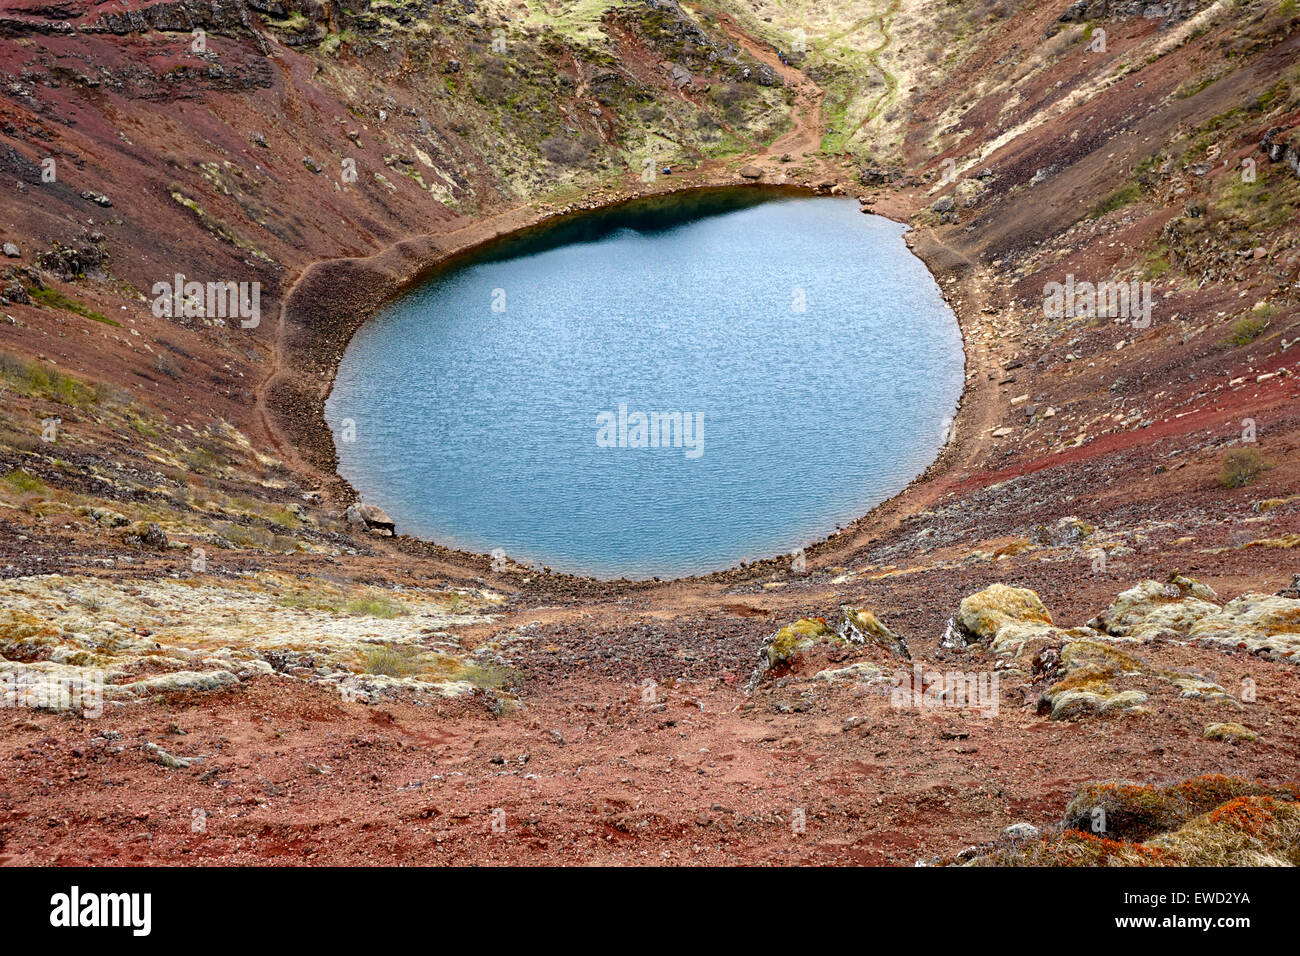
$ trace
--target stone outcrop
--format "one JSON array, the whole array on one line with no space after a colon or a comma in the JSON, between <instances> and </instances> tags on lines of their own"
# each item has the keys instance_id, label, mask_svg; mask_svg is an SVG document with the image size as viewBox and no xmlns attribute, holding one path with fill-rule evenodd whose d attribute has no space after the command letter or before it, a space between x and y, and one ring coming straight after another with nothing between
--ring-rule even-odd
<instances>
[{"instance_id":1,"label":"stone outcrop","mask_svg":"<svg viewBox=\"0 0 1300 956\"><path fill-rule=\"evenodd\" d=\"M832 629L823 618L804 618L781 628L759 651L759 661L746 687L750 693L773 672L783 671L817 648L826 648L832 659L865 652L882 652L890 658L910 659L905 639L890 630L871 612L846 605L841 608L838 626ZM812 676L815 681L854 679L871 682L888 680L880 666L870 660L858 660L846 665L818 669Z\"/></svg>"},{"instance_id":2,"label":"stone outcrop","mask_svg":"<svg viewBox=\"0 0 1300 956\"><path fill-rule=\"evenodd\" d=\"M841 607L841 615L837 631L838 636L843 640L857 644L867 644L879 647L896 656L906 659L911 658L905 638L895 633L882 623L872 612L845 605Z\"/></svg>"},{"instance_id":3,"label":"stone outcrop","mask_svg":"<svg viewBox=\"0 0 1300 956\"><path fill-rule=\"evenodd\" d=\"M1087 624L1111 636L1140 641L1160 636L1185 636L1195 624L1203 618L1219 611L1220 603L1217 594L1212 589L1198 581L1174 573L1164 582L1146 580L1120 594L1108 608Z\"/></svg>"},{"instance_id":4,"label":"stone outcrop","mask_svg":"<svg viewBox=\"0 0 1300 956\"><path fill-rule=\"evenodd\" d=\"M957 614L950 626L945 642L953 646L974 642L992 642L1002 628L1008 625L1023 625L1027 624L1052 625L1052 619L1038 595L1033 590L997 583L962 600Z\"/></svg>"},{"instance_id":5,"label":"stone outcrop","mask_svg":"<svg viewBox=\"0 0 1300 956\"><path fill-rule=\"evenodd\" d=\"M1215 646L1225 649L1242 649L1254 654L1300 664L1300 600L1256 593L1248 593L1231 601L1222 608L1199 618L1187 632L1188 638L1207 646Z\"/></svg>"},{"instance_id":6,"label":"stone outcrop","mask_svg":"<svg viewBox=\"0 0 1300 956\"><path fill-rule=\"evenodd\" d=\"M343 513L344 519L351 525L382 536L392 536L395 532L395 523L382 509L374 505L357 502L349 506Z\"/></svg>"}]
</instances>

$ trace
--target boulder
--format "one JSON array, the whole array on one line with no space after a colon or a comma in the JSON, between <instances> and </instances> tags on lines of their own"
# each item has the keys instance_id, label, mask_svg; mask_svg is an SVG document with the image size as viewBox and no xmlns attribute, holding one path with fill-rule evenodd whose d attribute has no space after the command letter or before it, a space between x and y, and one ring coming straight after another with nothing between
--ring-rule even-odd
<instances>
[{"instance_id":1,"label":"boulder","mask_svg":"<svg viewBox=\"0 0 1300 956\"><path fill-rule=\"evenodd\" d=\"M1211 588L1193 579L1175 573L1164 583L1148 579L1118 595L1108 609L1089 622L1089 626L1113 636L1142 641L1163 633L1185 636L1199 620L1219 611L1218 597Z\"/></svg>"},{"instance_id":2,"label":"boulder","mask_svg":"<svg viewBox=\"0 0 1300 956\"><path fill-rule=\"evenodd\" d=\"M1259 740L1259 736L1248 728L1238 723L1229 722L1227 723L1213 723L1206 727L1203 734L1204 739L1227 742L1237 744L1244 742L1254 742Z\"/></svg>"},{"instance_id":3,"label":"boulder","mask_svg":"<svg viewBox=\"0 0 1300 956\"><path fill-rule=\"evenodd\" d=\"M3 252L6 257L13 258L19 258L21 254L19 247L15 244L11 242L7 242L3 244Z\"/></svg>"},{"instance_id":4,"label":"boulder","mask_svg":"<svg viewBox=\"0 0 1300 956\"><path fill-rule=\"evenodd\" d=\"M873 645L883 649L892 655L906 659L911 659L906 639L895 633L882 623L872 612L843 605L840 609L840 619L837 630L840 639L854 644Z\"/></svg>"},{"instance_id":5,"label":"boulder","mask_svg":"<svg viewBox=\"0 0 1300 956\"><path fill-rule=\"evenodd\" d=\"M1074 720L1101 714L1143 712L1149 694L1139 689L1119 687L1121 680L1136 678L1145 688L1159 690L1166 686L1177 688L1181 697L1240 706L1222 687L1199 674L1155 667L1128 651L1107 642L1103 635L1096 634L1094 639L1075 639L1061 647L1058 659L1042 669L1047 680L1055 681L1040 695L1038 707L1040 713L1048 713L1053 720Z\"/></svg>"},{"instance_id":6,"label":"boulder","mask_svg":"<svg viewBox=\"0 0 1300 956\"><path fill-rule=\"evenodd\" d=\"M1022 822L1013 824L1003 829L1002 833L1003 837L1014 842L1023 842L1040 839L1041 835L1041 830L1032 824Z\"/></svg>"},{"instance_id":7,"label":"boulder","mask_svg":"<svg viewBox=\"0 0 1300 956\"><path fill-rule=\"evenodd\" d=\"M1053 620L1036 593L1032 590L995 583L989 587L962 600L954 623L968 641L992 641L1004 625L1016 623L1034 623L1051 625Z\"/></svg>"},{"instance_id":8,"label":"boulder","mask_svg":"<svg viewBox=\"0 0 1300 956\"><path fill-rule=\"evenodd\" d=\"M739 175L745 179L756 180L761 178L763 174L760 168L752 164L747 164L739 169Z\"/></svg>"},{"instance_id":9,"label":"boulder","mask_svg":"<svg viewBox=\"0 0 1300 956\"><path fill-rule=\"evenodd\" d=\"M795 655L835 635L822 618L803 618L780 629L759 651L759 662L749 680L746 690L751 692L772 668L789 663Z\"/></svg>"},{"instance_id":10,"label":"boulder","mask_svg":"<svg viewBox=\"0 0 1300 956\"><path fill-rule=\"evenodd\" d=\"M383 536L392 536L395 532L395 522L378 506L356 502L349 506L345 511L343 517L351 525L363 527L367 530Z\"/></svg>"},{"instance_id":11,"label":"boulder","mask_svg":"<svg viewBox=\"0 0 1300 956\"><path fill-rule=\"evenodd\" d=\"M1207 646L1218 646L1224 649L1245 649L1252 653L1300 664L1300 600L1249 592L1231 601L1221 609L1216 608L1196 620L1186 632L1188 638Z\"/></svg>"},{"instance_id":12,"label":"boulder","mask_svg":"<svg viewBox=\"0 0 1300 956\"><path fill-rule=\"evenodd\" d=\"M124 537L127 543L156 550L166 550L169 546L169 541L166 534L157 523L151 522L147 524L137 524L127 531Z\"/></svg>"}]
</instances>

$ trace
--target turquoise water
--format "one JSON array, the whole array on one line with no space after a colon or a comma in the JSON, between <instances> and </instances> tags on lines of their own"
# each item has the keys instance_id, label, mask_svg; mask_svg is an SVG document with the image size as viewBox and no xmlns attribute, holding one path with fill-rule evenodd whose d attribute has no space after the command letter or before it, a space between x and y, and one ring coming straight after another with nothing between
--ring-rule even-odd
<instances>
[{"instance_id":1,"label":"turquoise water","mask_svg":"<svg viewBox=\"0 0 1300 956\"><path fill-rule=\"evenodd\" d=\"M960 330L930 274L902 242L903 226L859 212L854 200L773 196L744 190L630 205L508 240L443 268L361 328L345 352L325 411L340 455L340 472L367 501L385 507L401 531L448 545L595 576L666 577L706 572L809 545L897 492L933 460L963 385Z\"/></svg>"}]
</instances>

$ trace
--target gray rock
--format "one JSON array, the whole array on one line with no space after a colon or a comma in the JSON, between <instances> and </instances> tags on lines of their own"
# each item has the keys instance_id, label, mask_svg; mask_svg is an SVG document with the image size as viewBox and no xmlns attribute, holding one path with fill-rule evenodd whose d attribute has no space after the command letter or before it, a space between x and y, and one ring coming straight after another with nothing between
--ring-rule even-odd
<instances>
[{"instance_id":1,"label":"gray rock","mask_svg":"<svg viewBox=\"0 0 1300 956\"><path fill-rule=\"evenodd\" d=\"M1016 842L1025 842L1037 839L1041 836L1041 830L1029 823L1019 822L1006 827L1002 832L1003 836Z\"/></svg>"},{"instance_id":2,"label":"gray rock","mask_svg":"<svg viewBox=\"0 0 1300 956\"><path fill-rule=\"evenodd\" d=\"M19 247L15 244L7 241L3 246L3 252L6 257L13 258L19 258L21 254Z\"/></svg>"},{"instance_id":3,"label":"gray rock","mask_svg":"<svg viewBox=\"0 0 1300 956\"><path fill-rule=\"evenodd\" d=\"M395 523L382 509L376 506L357 502L349 506L345 511L343 517L350 524L363 527L382 536L392 536L395 531Z\"/></svg>"}]
</instances>

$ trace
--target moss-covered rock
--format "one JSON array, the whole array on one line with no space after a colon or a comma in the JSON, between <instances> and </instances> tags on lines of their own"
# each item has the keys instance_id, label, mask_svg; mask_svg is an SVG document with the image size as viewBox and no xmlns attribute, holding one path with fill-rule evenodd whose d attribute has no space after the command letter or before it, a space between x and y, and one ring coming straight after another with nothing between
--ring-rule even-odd
<instances>
[{"instance_id":1,"label":"moss-covered rock","mask_svg":"<svg viewBox=\"0 0 1300 956\"><path fill-rule=\"evenodd\" d=\"M1068 828L1093 831L1095 821L1101 821L1101 833L1108 837L1140 842L1156 834L1176 829L1188 820L1238 797L1263 795L1293 799L1300 798L1300 792L1293 786L1276 786L1236 776L1209 774L1166 785L1143 784L1126 781L1096 782L1085 784L1074 793L1066 807L1063 825Z\"/></svg>"},{"instance_id":2,"label":"moss-covered rock","mask_svg":"<svg viewBox=\"0 0 1300 956\"><path fill-rule=\"evenodd\" d=\"M962 600L956 618L956 624L968 641L992 641L1001 629L1010 624L1035 624L1052 625L1052 618L1034 590L995 583L987 588Z\"/></svg>"},{"instance_id":3,"label":"moss-covered rock","mask_svg":"<svg viewBox=\"0 0 1300 956\"><path fill-rule=\"evenodd\" d=\"M1257 593L1248 593L1231 601L1222 608L1201 617L1188 631L1188 637L1208 646L1217 646L1228 649L1237 648L1294 663L1300 663L1300 600Z\"/></svg>"},{"instance_id":4,"label":"moss-covered rock","mask_svg":"<svg viewBox=\"0 0 1300 956\"><path fill-rule=\"evenodd\" d=\"M1166 851L1181 866L1300 866L1300 805L1266 796L1247 796L1236 798L1190 821L1179 830L1153 838L1146 844L1149 848Z\"/></svg>"},{"instance_id":5,"label":"moss-covered rock","mask_svg":"<svg viewBox=\"0 0 1300 956\"><path fill-rule=\"evenodd\" d=\"M1227 722L1225 723L1214 723L1207 726L1203 735L1205 739L1232 743L1253 742L1258 740L1259 736L1253 731L1239 723Z\"/></svg>"},{"instance_id":6,"label":"moss-covered rock","mask_svg":"<svg viewBox=\"0 0 1300 956\"><path fill-rule=\"evenodd\" d=\"M1175 635L1186 635L1198 621L1219 611L1219 598L1212 589L1202 583L1175 573L1165 582L1146 580L1120 594L1106 610L1089 622L1090 626L1113 636L1144 641L1167 631Z\"/></svg>"},{"instance_id":7,"label":"moss-covered rock","mask_svg":"<svg viewBox=\"0 0 1300 956\"><path fill-rule=\"evenodd\" d=\"M752 691L772 669L788 665L797 654L827 640L841 641L837 634L830 629L825 620L820 618L804 618L783 627L759 650L759 662L751 676L746 691Z\"/></svg>"},{"instance_id":8,"label":"moss-covered rock","mask_svg":"<svg viewBox=\"0 0 1300 956\"><path fill-rule=\"evenodd\" d=\"M1068 805L1063 829L1034 839L997 841L980 850L968 851L942 862L981 866L1213 866L1300 865L1300 792L1295 785L1278 786L1221 775L1208 775L1165 786L1121 782L1088 784L1078 790Z\"/></svg>"},{"instance_id":9,"label":"moss-covered rock","mask_svg":"<svg viewBox=\"0 0 1300 956\"><path fill-rule=\"evenodd\" d=\"M892 677L884 672L875 664L865 661L860 661L843 667L829 668L819 671L813 676L813 680L825 682L854 681L864 683L884 683L892 681Z\"/></svg>"},{"instance_id":10,"label":"moss-covered rock","mask_svg":"<svg viewBox=\"0 0 1300 956\"><path fill-rule=\"evenodd\" d=\"M1086 628L1074 628L1064 629L1049 625L1032 623L1010 623L999 629L989 645L990 652L1001 658L1032 657L1040 648L1054 643L1059 644L1078 639L1088 639L1100 636L1096 632Z\"/></svg>"},{"instance_id":11,"label":"moss-covered rock","mask_svg":"<svg viewBox=\"0 0 1300 956\"><path fill-rule=\"evenodd\" d=\"M769 667L788 662L796 653L809 647L833 634L823 618L804 618L781 628L769 643L765 645L760 653L767 660Z\"/></svg>"},{"instance_id":12,"label":"moss-covered rock","mask_svg":"<svg viewBox=\"0 0 1300 956\"><path fill-rule=\"evenodd\" d=\"M1091 632L1096 637L1068 641L1060 650L1055 682L1042 693L1039 702L1039 712L1047 712L1053 720L1070 720L1107 713L1141 713L1151 690L1167 685L1178 688L1182 697L1237 703L1222 687L1199 674L1171 671L1152 666L1133 653L1109 643L1098 632ZM1122 680L1131 684L1136 679L1144 689L1120 686Z\"/></svg>"}]
</instances>

